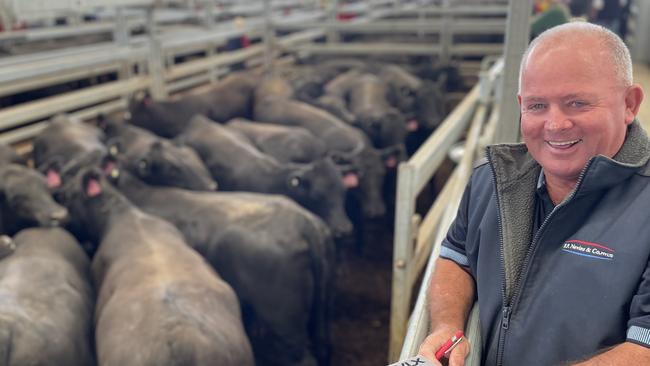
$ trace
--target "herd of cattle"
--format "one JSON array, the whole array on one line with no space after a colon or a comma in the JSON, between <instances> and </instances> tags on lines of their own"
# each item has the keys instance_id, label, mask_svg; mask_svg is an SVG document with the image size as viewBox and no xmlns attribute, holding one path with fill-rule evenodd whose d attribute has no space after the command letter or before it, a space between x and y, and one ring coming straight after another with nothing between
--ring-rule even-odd
<instances>
[{"instance_id":1,"label":"herd of cattle","mask_svg":"<svg viewBox=\"0 0 650 366\"><path fill-rule=\"evenodd\" d=\"M232 74L208 91L161 103L146 96L134 99L125 118L100 118L96 126L58 115L33 141L32 168L8 146L0 146L0 207L0 288L0 365L329 365L329 317L333 299L332 286L336 262L335 240L349 236L355 228L346 213L346 199L355 201L366 219L380 217L387 212L383 194L384 175L407 155L409 136L430 133L445 117L442 79L424 80L395 65L342 60L311 66L295 66L266 75L250 72Z\"/></svg>"}]
</instances>

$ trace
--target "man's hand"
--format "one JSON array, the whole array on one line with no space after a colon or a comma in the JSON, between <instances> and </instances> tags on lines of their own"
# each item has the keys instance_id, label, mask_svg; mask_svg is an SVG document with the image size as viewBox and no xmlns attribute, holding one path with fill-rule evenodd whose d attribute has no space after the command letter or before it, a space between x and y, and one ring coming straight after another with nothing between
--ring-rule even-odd
<instances>
[{"instance_id":1,"label":"man's hand","mask_svg":"<svg viewBox=\"0 0 650 366\"><path fill-rule=\"evenodd\" d=\"M443 258L439 258L431 278L429 290L429 308L433 330L420 347L420 354L436 365L442 364L434 358L437 350L458 331L464 328L469 312L474 301L474 281L471 275L453 261ZM462 342L450 352L449 366L463 366L470 349L468 340L464 338Z\"/></svg>"},{"instance_id":2,"label":"man's hand","mask_svg":"<svg viewBox=\"0 0 650 366\"><path fill-rule=\"evenodd\" d=\"M436 360L435 355L438 349L456 333L460 329L456 329L450 326L444 326L440 325L424 340L419 349L419 354L425 357L434 365L441 365L441 362ZM470 345L468 339L463 337L463 341L458 344L451 352L449 356L449 366L463 366L465 359L469 353L470 349Z\"/></svg>"}]
</instances>

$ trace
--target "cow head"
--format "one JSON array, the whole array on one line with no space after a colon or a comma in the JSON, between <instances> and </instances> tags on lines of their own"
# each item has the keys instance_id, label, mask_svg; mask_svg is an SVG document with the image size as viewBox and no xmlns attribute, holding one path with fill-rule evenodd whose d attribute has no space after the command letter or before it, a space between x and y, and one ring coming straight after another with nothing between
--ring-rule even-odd
<instances>
[{"instance_id":1,"label":"cow head","mask_svg":"<svg viewBox=\"0 0 650 366\"><path fill-rule=\"evenodd\" d=\"M345 181L346 173L354 172L358 181L358 187L354 192L359 194L363 212L366 217L371 218L375 218L383 216L386 210L384 203L382 194L384 177L386 173L386 169L385 164L382 159L382 155L378 150L366 145L360 145L354 151L346 152L334 152L330 153L333 161L336 163Z\"/></svg>"},{"instance_id":2,"label":"cow head","mask_svg":"<svg viewBox=\"0 0 650 366\"><path fill-rule=\"evenodd\" d=\"M357 114L357 118L356 123L357 127L364 131L372 141L374 146L381 148L398 144L403 143L407 133L406 126L403 115L394 108L389 108L382 110L375 109L365 111L362 113Z\"/></svg>"},{"instance_id":3,"label":"cow head","mask_svg":"<svg viewBox=\"0 0 650 366\"><path fill-rule=\"evenodd\" d=\"M154 101L150 96L146 95L139 99L135 98L130 101L129 108L130 123L136 126L146 129L164 137L171 138L181 133L190 117L194 114L193 110L194 106L184 105L188 102L180 101Z\"/></svg>"},{"instance_id":4,"label":"cow head","mask_svg":"<svg viewBox=\"0 0 650 366\"><path fill-rule=\"evenodd\" d=\"M434 130L444 119L446 114L444 96L440 83L436 83L429 81L424 81L421 86L417 91L417 102L415 106L415 119L420 127L428 131Z\"/></svg>"},{"instance_id":5,"label":"cow head","mask_svg":"<svg viewBox=\"0 0 650 366\"><path fill-rule=\"evenodd\" d=\"M48 181L43 175L36 171L20 165L11 164L2 167L2 194L7 206L11 211L14 218L21 222L28 224L36 224L40 226L57 226L65 224L68 219L68 212L66 209L55 202L48 187Z\"/></svg>"},{"instance_id":6,"label":"cow head","mask_svg":"<svg viewBox=\"0 0 650 366\"><path fill-rule=\"evenodd\" d=\"M387 147L380 150L381 157L387 169L396 169L398 164L406 158L405 145L401 144L391 146Z\"/></svg>"},{"instance_id":7,"label":"cow head","mask_svg":"<svg viewBox=\"0 0 650 366\"><path fill-rule=\"evenodd\" d=\"M346 189L339 171L331 159L325 158L309 164L292 166L287 177L286 183L288 195L302 205L322 218L328 224L335 238L343 237L351 233L352 225L345 212L344 203Z\"/></svg>"},{"instance_id":8,"label":"cow head","mask_svg":"<svg viewBox=\"0 0 650 366\"><path fill-rule=\"evenodd\" d=\"M140 150L135 149L123 155L119 152L123 150L120 139L113 139L109 145L109 151L116 154L121 162L123 167L145 182L153 185L172 186L191 190L212 191L217 190L217 184L212 178L209 172L194 150L175 141L173 142L161 139L150 144L147 148Z\"/></svg>"},{"instance_id":9,"label":"cow head","mask_svg":"<svg viewBox=\"0 0 650 366\"><path fill-rule=\"evenodd\" d=\"M407 84L400 84L399 83L390 85L388 94L388 98L391 104L397 108L404 113L408 113L415 110L417 102L417 89ZM408 115L407 118L412 116Z\"/></svg>"},{"instance_id":10,"label":"cow head","mask_svg":"<svg viewBox=\"0 0 650 366\"><path fill-rule=\"evenodd\" d=\"M111 186L102 170L95 166L80 166L79 168L64 175L64 181L60 191L59 197L62 203L68 208L72 220L77 227L83 227L84 234L96 241L101 237L112 214L121 212L125 208L132 206L129 202Z\"/></svg>"}]
</instances>

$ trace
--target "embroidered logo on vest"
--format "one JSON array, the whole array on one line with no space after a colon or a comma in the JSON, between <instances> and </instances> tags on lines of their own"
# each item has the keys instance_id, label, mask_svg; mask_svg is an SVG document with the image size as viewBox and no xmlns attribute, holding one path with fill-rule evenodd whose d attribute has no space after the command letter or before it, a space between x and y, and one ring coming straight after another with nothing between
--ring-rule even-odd
<instances>
[{"instance_id":1,"label":"embroidered logo on vest","mask_svg":"<svg viewBox=\"0 0 650 366\"><path fill-rule=\"evenodd\" d=\"M563 245L562 250L569 253L594 259L606 260L610 260L610 261L614 259L615 251L612 249L602 245L594 243L577 240L567 240Z\"/></svg>"}]
</instances>

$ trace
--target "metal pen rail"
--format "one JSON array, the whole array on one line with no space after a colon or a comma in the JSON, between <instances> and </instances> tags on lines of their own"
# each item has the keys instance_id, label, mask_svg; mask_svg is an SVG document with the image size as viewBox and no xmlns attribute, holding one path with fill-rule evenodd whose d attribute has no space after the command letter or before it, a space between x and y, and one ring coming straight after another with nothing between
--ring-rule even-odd
<instances>
[{"instance_id":1,"label":"metal pen rail","mask_svg":"<svg viewBox=\"0 0 650 366\"><path fill-rule=\"evenodd\" d=\"M488 120L486 131L494 131L493 125L496 121L498 112L492 105L492 97L500 73L503 67L503 61L498 61L489 70L485 69L481 72L480 81L449 115L432 135L408 161L401 163L398 169L398 184L396 205L391 312L391 327L389 357L389 362L417 353L417 348L426 335L428 328L428 315L426 311L426 287L440 249L440 243L456 213L459 201L470 175L486 120ZM429 181L444 159L451 147L466 129L471 120L471 124L465 144L465 155L423 220L415 212L415 202L418 195ZM434 259L429 260L414 312L407 333L407 325L413 288L428 257Z\"/></svg>"}]
</instances>

